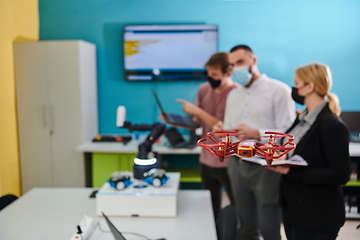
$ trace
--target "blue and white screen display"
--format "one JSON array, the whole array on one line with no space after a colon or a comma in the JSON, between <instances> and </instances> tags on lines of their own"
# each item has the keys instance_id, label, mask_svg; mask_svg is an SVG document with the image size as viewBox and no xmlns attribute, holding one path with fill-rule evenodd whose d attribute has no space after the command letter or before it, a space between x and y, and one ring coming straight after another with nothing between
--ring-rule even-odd
<instances>
[{"instance_id":1,"label":"blue and white screen display","mask_svg":"<svg viewBox=\"0 0 360 240\"><path fill-rule=\"evenodd\" d=\"M212 55L217 52L218 29L216 25L130 25L124 27L123 37L124 43L124 61L125 79L130 81L165 80L202 80L206 79L206 75L205 64Z\"/></svg>"}]
</instances>

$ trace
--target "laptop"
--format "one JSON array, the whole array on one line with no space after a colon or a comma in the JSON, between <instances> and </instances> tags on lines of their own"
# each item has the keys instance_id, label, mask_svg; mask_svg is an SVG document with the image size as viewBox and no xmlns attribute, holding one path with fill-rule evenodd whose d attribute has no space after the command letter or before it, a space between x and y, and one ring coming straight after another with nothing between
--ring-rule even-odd
<instances>
[{"instance_id":1,"label":"laptop","mask_svg":"<svg viewBox=\"0 0 360 240\"><path fill-rule=\"evenodd\" d=\"M163 114L167 123L183 127L188 128L198 128L199 126L198 124L193 121L191 117L187 117L173 114L165 113L164 109L163 109L158 97L156 93L153 89L151 89L154 96L162 114Z\"/></svg>"},{"instance_id":2,"label":"laptop","mask_svg":"<svg viewBox=\"0 0 360 240\"><path fill-rule=\"evenodd\" d=\"M165 135L167 139L168 139L170 143L173 148L184 148L189 144L184 139L176 128L170 128L166 130Z\"/></svg>"},{"instance_id":3,"label":"laptop","mask_svg":"<svg viewBox=\"0 0 360 240\"><path fill-rule=\"evenodd\" d=\"M102 214L104 217L115 239L116 240L127 240L124 237L117 229L108 218L102 211Z\"/></svg>"},{"instance_id":4,"label":"laptop","mask_svg":"<svg viewBox=\"0 0 360 240\"><path fill-rule=\"evenodd\" d=\"M177 129L173 127L166 130L165 135L168 140L173 148L187 148L191 149L197 146L197 141L199 138L200 137L195 134L195 130L190 130L190 140L187 142L182 136Z\"/></svg>"},{"instance_id":5,"label":"laptop","mask_svg":"<svg viewBox=\"0 0 360 240\"><path fill-rule=\"evenodd\" d=\"M348 128L350 132L350 141L353 142L360 142L360 112L342 112L340 116L340 118L344 121Z\"/></svg>"}]
</instances>

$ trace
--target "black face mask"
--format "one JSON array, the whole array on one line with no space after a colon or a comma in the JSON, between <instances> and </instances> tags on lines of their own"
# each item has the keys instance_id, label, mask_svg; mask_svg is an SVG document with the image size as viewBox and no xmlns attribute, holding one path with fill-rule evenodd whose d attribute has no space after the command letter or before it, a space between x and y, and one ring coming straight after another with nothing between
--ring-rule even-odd
<instances>
[{"instance_id":1,"label":"black face mask","mask_svg":"<svg viewBox=\"0 0 360 240\"><path fill-rule=\"evenodd\" d=\"M208 76L208 81L213 89L217 88L221 84L221 80L215 80L212 78Z\"/></svg>"},{"instance_id":2,"label":"black face mask","mask_svg":"<svg viewBox=\"0 0 360 240\"><path fill-rule=\"evenodd\" d=\"M298 93L298 88L293 87L292 90L292 97L294 101L300 104L304 105L305 96L304 98L304 96L300 96Z\"/></svg>"}]
</instances>

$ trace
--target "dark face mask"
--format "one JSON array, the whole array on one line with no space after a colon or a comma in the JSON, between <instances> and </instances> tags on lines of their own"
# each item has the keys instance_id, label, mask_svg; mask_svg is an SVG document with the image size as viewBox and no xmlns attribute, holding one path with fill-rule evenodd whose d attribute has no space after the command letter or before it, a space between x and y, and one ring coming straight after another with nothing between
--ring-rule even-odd
<instances>
[{"instance_id":1,"label":"dark face mask","mask_svg":"<svg viewBox=\"0 0 360 240\"><path fill-rule=\"evenodd\" d=\"M221 82L221 80L215 80L212 78L208 76L208 81L213 89L214 89L220 86Z\"/></svg>"},{"instance_id":2,"label":"dark face mask","mask_svg":"<svg viewBox=\"0 0 360 240\"><path fill-rule=\"evenodd\" d=\"M298 88L293 87L292 90L292 97L294 101L300 104L304 105L305 96L304 98L304 96L300 96L298 93Z\"/></svg>"}]
</instances>

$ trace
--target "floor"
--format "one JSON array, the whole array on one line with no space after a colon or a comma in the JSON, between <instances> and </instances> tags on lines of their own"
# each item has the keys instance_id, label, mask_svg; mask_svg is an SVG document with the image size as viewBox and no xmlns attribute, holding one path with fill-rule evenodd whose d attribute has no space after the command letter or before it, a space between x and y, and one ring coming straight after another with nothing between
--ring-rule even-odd
<instances>
[{"instance_id":1,"label":"floor","mask_svg":"<svg viewBox=\"0 0 360 240\"><path fill-rule=\"evenodd\" d=\"M357 229L358 226L360 226L360 219L358 220L347 220L345 223L345 224L340 230L337 240L360 240L360 227ZM225 192L224 191L222 198L222 205L223 207L228 205L230 203L228 198ZM286 237L285 232L283 226L281 226L281 233L282 239L286 240Z\"/></svg>"}]
</instances>

